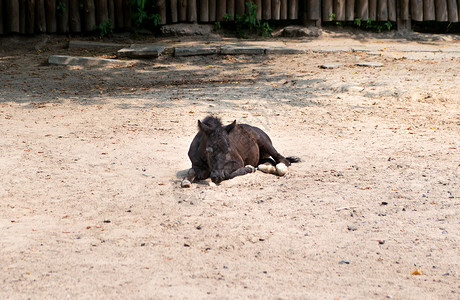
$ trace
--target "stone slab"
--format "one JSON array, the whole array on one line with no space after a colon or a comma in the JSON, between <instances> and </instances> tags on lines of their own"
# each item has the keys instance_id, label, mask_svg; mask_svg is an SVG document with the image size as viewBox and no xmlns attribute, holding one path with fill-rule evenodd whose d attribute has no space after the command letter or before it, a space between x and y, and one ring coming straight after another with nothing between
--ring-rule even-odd
<instances>
[{"instance_id":1,"label":"stone slab","mask_svg":"<svg viewBox=\"0 0 460 300\"><path fill-rule=\"evenodd\" d=\"M160 56L165 50L165 47L156 45L132 45L128 48L124 48L118 51L117 54L119 57L140 58L156 58Z\"/></svg>"},{"instance_id":2,"label":"stone slab","mask_svg":"<svg viewBox=\"0 0 460 300\"><path fill-rule=\"evenodd\" d=\"M101 42L87 41L81 41L75 40L77 41L70 41L68 45L69 49L81 48L86 48L84 49L91 48L115 48L120 49L129 46L129 44L108 43Z\"/></svg>"},{"instance_id":3,"label":"stone slab","mask_svg":"<svg viewBox=\"0 0 460 300\"><path fill-rule=\"evenodd\" d=\"M360 62L355 64L358 66L365 67L383 67L383 64L378 62Z\"/></svg>"},{"instance_id":4,"label":"stone slab","mask_svg":"<svg viewBox=\"0 0 460 300\"><path fill-rule=\"evenodd\" d=\"M340 67L344 64L338 63L327 63L319 65L320 68L325 69L335 69Z\"/></svg>"},{"instance_id":5,"label":"stone slab","mask_svg":"<svg viewBox=\"0 0 460 300\"><path fill-rule=\"evenodd\" d=\"M217 47L214 47L211 46L207 47L176 47L174 50L174 56L178 57L185 56L207 55L217 54Z\"/></svg>"},{"instance_id":6,"label":"stone slab","mask_svg":"<svg viewBox=\"0 0 460 300\"><path fill-rule=\"evenodd\" d=\"M242 46L226 45L222 45L220 50L220 54L225 55L261 55L265 54L265 48L257 46Z\"/></svg>"},{"instance_id":7,"label":"stone slab","mask_svg":"<svg viewBox=\"0 0 460 300\"><path fill-rule=\"evenodd\" d=\"M71 56L51 55L48 59L48 63L52 64L63 65L68 65L91 66L101 66L114 65L112 66L121 65L125 65L132 64L132 61L123 61L111 59L96 58L90 57L77 57Z\"/></svg>"},{"instance_id":8,"label":"stone slab","mask_svg":"<svg viewBox=\"0 0 460 300\"><path fill-rule=\"evenodd\" d=\"M287 54L304 54L308 51L304 49L290 48L268 47L270 48L266 48L266 54L278 54L282 55Z\"/></svg>"}]
</instances>

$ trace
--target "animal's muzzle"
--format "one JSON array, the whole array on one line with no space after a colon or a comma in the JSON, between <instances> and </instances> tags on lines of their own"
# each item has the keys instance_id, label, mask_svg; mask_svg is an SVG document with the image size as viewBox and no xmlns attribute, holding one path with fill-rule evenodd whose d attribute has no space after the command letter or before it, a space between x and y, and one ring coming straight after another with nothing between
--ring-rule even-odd
<instances>
[{"instance_id":1,"label":"animal's muzzle","mask_svg":"<svg viewBox=\"0 0 460 300\"><path fill-rule=\"evenodd\" d=\"M213 183L218 184L219 184L225 179L224 176L223 172L213 171L212 171L210 175L210 177Z\"/></svg>"}]
</instances>

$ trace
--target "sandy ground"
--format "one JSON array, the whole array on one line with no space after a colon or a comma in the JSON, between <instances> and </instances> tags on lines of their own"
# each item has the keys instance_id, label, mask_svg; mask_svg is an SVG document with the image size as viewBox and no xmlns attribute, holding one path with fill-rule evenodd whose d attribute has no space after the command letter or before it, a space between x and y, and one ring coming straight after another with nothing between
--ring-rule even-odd
<instances>
[{"instance_id":1,"label":"sandy ground","mask_svg":"<svg viewBox=\"0 0 460 300\"><path fill-rule=\"evenodd\" d=\"M50 54L97 55L110 58L114 53L65 49L65 38L49 37L22 38L8 37L0 39L0 173L0 298L27 299L71 298L154 299L233 299L238 298L275 299L460 299L460 57L413 60L355 52L273 56L220 56L177 58L168 57L121 67L52 66L45 63ZM235 120L264 128L281 154L300 156L303 162L293 165L286 176L278 177L258 172L213 186L204 181L186 189L180 188L180 180L190 165L187 155L188 147L197 130L195 122L209 114L219 115L225 123ZM385 41L371 36L364 40L341 34L339 42L385 47ZM383 68L356 67L358 61L381 62ZM459 45L459 40L433 40L430 45ZM319 63L342 63L337 69L320 69ZM395 42L416 48L421 42L402 39ZM423 275L410 275L419 268ZM333 38L323 35L322 42Z\"/></svg>"}]
</instances>

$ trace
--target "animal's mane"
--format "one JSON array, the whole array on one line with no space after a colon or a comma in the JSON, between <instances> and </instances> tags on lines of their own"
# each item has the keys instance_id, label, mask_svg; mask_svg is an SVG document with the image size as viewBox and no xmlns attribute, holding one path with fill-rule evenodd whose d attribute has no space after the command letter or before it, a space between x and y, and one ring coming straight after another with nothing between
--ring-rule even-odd
<instances>
[{"instance_id":1,"label":"animal's mane","mask_svg":"<svg viewBox=\"0 0 460 300\"><path fill-rule=\"evenodd\" d=\"M212 116L208 116L201 122L203 123L210 127L211 129L215 129L221 127L222 127L222 123L220 118Z\"/></svg>"}]
</instances>

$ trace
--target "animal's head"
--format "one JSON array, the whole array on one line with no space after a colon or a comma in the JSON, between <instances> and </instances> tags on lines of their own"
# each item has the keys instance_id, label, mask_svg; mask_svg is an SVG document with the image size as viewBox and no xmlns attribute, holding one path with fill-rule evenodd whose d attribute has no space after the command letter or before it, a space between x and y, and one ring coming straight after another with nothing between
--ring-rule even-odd
<instances>
[{"instance_id":1,"label":"animal's head","mask_svg":"<svg viewBox=\"0 0 460 300\"><path fill-rule=\"evenodd\" d=\"M211 179L214 183L218 184L225 179L224 169L227 155L231 151L231 147L229 137L229 133L236 127L236 121L227 126L223 126L218 118L207 118L202 122L198 121L199 130L206 136L206 143L205 148L207 160L210 171L210 175Z\"/></svg>"}]
</instances>

